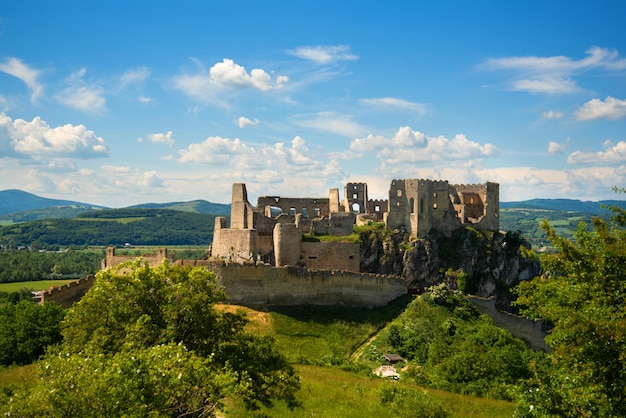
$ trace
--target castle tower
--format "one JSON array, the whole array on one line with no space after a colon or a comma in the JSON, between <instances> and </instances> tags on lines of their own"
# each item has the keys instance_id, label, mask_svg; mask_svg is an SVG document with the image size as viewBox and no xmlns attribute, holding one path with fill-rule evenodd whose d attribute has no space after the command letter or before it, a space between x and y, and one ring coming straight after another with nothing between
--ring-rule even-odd
<instances>
[{"instance_id":1,"label":"castle tower","mask_svg":"<svg viewBox=\"0 0 626 418\"><path fill-rule=\"evenodd\" d=\"M234 183L232 190L231 213L231 229L253 229L253 209L248 200L246 185L243 183Z\"/></svg>"},{"instance_id":2,"label":"castle tower","mask_svg":"<svg viewBox=\"0 0 626 418\"><path fill-rule=\"evenodd\" d=\"M338 188L333 188L329 189L329 213L336 213L340 212L339 196L339 192Z\"/></svg>"},{"instance_id":3,"label":"castle tower","mask_svg":"<svg viewBox=\"0 0 626 418\"><path fill-rule=\"evenodd\" d=\"M368 200L367 185L366 183L347 183L344 189L344 211L352 213L367 213L367 204Z\"/></svg>"}]
</instances>

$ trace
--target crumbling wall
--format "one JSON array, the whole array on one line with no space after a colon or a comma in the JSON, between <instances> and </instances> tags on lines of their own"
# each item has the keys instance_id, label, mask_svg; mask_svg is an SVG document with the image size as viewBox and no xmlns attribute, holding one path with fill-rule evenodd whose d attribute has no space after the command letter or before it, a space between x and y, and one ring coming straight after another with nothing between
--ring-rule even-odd
<instances>
[{"instance_id":1,"label":"crumbling wall","mask_svg":"<svg viewBox=\"0 0 626 418\"><path fill-rule=\"evenodd\" d=\"M367 203L367 213L373 215L374 217L373 219L378 222L382 221L384 218L384 214L389 211L389 200L375 199L370 199Z\"/></svg>"},{"instance_id":2,"label":"crumbling wall","mask_svg":"<svg viewBox=\"0 0 626 418\"><path fill-rule=\"evenodd\" d=\"M366 213L367 209L368 195L366 183L347 183L344 188L344 200L343 205L345 212L356 213Z\"/></svg>"},{"instance_id":3,"label":"crumbling wall","mask_svg":"<svg viewBox=\"0 0 626 418\"><path fill-rule=\"evenodd\" d=\"M264 196L258 198L256 210L261 213L267 212L265 208L268 206L280 208L283 213L295 218L296 214L301 214L306 218L315 218L329 215L329 198L293 198L274 196Z\"/></svg>"},{"instance_id":4,"label":"crumbling wall","mask_svg":"<svg viewBox=\"0 0 626 418\"><path fill-rule=\"evenodd\" d=\"M315 234L324 235L328 235L345 236L353 234L353 229L355 222L355 213L331 213L328 218L317 219L312 221L311 229Z\"/></svg>"}]
</instances>

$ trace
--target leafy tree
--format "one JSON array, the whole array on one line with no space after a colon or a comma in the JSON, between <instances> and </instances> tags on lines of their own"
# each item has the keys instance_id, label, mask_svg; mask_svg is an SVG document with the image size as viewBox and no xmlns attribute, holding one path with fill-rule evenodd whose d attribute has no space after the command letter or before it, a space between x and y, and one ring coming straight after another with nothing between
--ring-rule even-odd
<instances>
[{"instance_id":1,"label":"leafy tree","mask_svg":"<svg viewBox=\"0 0 626 418\"><path fill-rule=\"evenodd\" d=\"M7 302L0 304L0 364L4 365L32 363L44 354L46 347L60 342L62 338L60 325L65 312L59 305L52 303L40 305L28 300L21 300L16 303Z\"/></svg>"},{"instance_id":2,"label":"leafy tree","mask_svg":"<svg viewBox=\"0 0 626 418\"><path fill-rule=\"evenodd\" d=\"M61 353L47 357L40 383L29 396L17 397L12 409L26 416L83 416L87 410L91 416L213 416L220 407L223 398L232 394L241 397L249 409L257 409L260 405L271 407L276 400L284 400L291 409L298 405L294 394L299 388L298 377L270 338L251 335L244 330L247 321L242 314L229 312L215 306L226 301L223 289L218 286L215 274L203 268L172 266L166 263L155 269L137 261L121 265L119 271L100 271L94 285L81 301L70 308L63 324L64 341ZM45 410L33 411L28 405L46 404Z\"/></svg>"},{"instance_id":3,"label":"leafy tree","mask_svg":"<svg viewBox=\"0 0 626 418\"><path fill-rule=\"evenodd\" d=\"M626 416L626 230L626 210L612 208L616 215L610 223L596 217L592 222L593 227L590 231L581 223L573 241L562 238L545 221L543 227L552 243L559 252L544 259L545 274L529 282L522 282L517 289L519 296L517 304L526 307L523 311L527 316L548 321L554 326L546 340L554 349L550 363L534 363L534 378L528 380L521 391L519 415L524 416L558 415L567 417Z\"/></svg>"}]
</instances>

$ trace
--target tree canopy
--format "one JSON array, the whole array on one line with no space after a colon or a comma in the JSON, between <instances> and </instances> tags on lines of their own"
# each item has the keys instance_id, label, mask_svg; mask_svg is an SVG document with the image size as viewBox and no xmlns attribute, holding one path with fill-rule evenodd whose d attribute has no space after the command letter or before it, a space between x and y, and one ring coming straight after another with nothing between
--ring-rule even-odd
<instances>
[{"instance_id":1,"label":"tree canopy","mask_svg":"<svg viewBox=\"0 0 626 418\"><path fill-rule=\"evenodd\" d=\"M215 274L203 268L173 266L166 263L155 269L138 261L122 265L119 271L100 271L93 286L83 299L69 310L63 323L64 342L60 350L47 356L42 363L40 384L28 394L14 397L11 410L25 416L212 416L221 408L224 397L240 396L248 408L255 409L262 405L271 407L276 400L285 401L290 408L298 405L294 395L299 388L298 377L269 337L253 335L245 331L246 320L243 314L230 312L215 306L226 301L225 292L218 286Z\"/></svg>"},{"instance_id":2,"label":"tree canopy","mask_svg":"<svg viewBox=\"0 0 626 418\"><path fill-rule=\"evenodd\" d=\"M522 282L517 289L519 296L517 304L522 306L527 316L542 319L553 325L546 342L555 348L549 363L534 364L534 378L527 381L521 392L522 398L519 413L523 416L541 416L552 415L577 417L626 416L626 230L626 211L619 208L611 208L616 215L610 223L595 217L591 231L582 222L573 240L563 239L546 221L543 226L551 242L558 250L557 254L549 255L543 261L544 275L529 282Z\"/></svg>"}]
</instances>

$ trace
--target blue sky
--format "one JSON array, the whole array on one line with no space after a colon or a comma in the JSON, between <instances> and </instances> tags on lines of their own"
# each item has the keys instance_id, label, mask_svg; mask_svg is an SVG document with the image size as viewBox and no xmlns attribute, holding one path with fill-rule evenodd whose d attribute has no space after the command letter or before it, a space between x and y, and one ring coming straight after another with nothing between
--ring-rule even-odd
<instances>
[{"instance_id":1,"label":"blue sky","mask_svg":"<svg viewBox=\"0 0 626 418\"><path fill-rule=\"evenodd\" d=\"M501 201L560 197L593 200L620 198L610 188L626 184L626 2L620 1L334 1L212 2L52 1L3 0L0 15L0 190L15 188L45 196L119 207L140 203L200 200L229 203L232 182L246 182L252 203L260 194L318 198L349 181L368 182L370 198L386 198L391 179L408 178L446 179L453 183L500 182Z\"/></svg>"}]
</instances>

